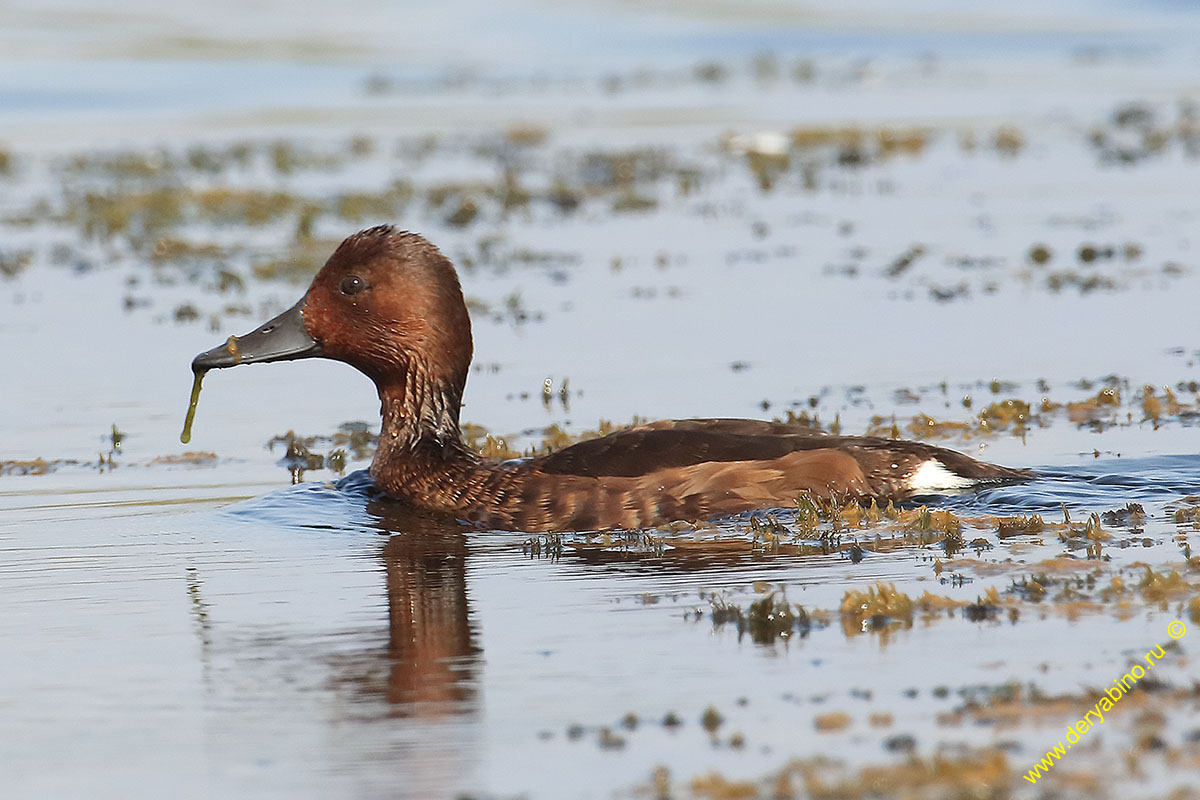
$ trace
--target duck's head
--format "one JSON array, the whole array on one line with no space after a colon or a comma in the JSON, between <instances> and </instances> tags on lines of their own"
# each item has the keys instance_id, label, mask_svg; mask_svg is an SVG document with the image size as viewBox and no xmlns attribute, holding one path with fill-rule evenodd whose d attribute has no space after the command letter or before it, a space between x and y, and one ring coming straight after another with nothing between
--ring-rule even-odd
<instances>
[{"instance_id":1,"label":"duck's head","mask_svg":"<svg viewBox=\"0 0 1200 800\"><path fill-rule=\"evenodd\" d=\"M307 292L296 305L249 333L196 356L191 367L197 372L245 364L320 357L348 362L374 380L382 394L393 386L398 392L415 385L459 398L473 354L470 324L457 275L450 261L432 244L419 235L383 226L361 231L342 242L316 276Z\"/></svg>"}]
</instances>

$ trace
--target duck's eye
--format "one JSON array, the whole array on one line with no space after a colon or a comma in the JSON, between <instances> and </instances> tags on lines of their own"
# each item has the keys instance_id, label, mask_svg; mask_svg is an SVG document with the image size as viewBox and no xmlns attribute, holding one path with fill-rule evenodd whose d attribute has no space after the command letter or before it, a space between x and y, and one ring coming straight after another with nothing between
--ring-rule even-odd
<instances>
[{"instance_id":1,"label":"duck's eye","mask_svg":"<svg viewBox=\"0 0 1200 800\"><path fill-rule=\"evenodd\" d=\"M339 291L343 294L349 296L357 294L367 287L367 283L357 276L351 275L343 278L339 285Z\"/></svg>"}]
</instances>

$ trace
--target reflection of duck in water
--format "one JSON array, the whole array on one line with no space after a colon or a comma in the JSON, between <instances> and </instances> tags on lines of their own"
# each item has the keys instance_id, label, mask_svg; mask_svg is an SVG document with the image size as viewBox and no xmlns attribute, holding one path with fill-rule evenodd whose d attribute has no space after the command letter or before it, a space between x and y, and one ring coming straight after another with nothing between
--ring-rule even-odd
<instances>
[{"instance_id":1,"label":"reflection of duck in water","mask_svg":"<svg viewBox=\"0 0 1200 800\"><path fill-rule=\"evenodd\" d=\"M379 543L378 558L383 573L387 616L386 642L381 642L374 626L367 633L368 647L354 646L348 638L328 658L335 667L334 684L351 689L360 699L386 700L388 716L440 717L478 712L476 689L482 661L477 625L470 612L467 588L468 545L463 524L441 515L434 515L386 498L368 499L376 493L363 473L354 473L342 481L341 496L365 502L366 525L386 535ZM366 710L360 705L346 707L352 714ZM308 508L309 515L322 515L323 509ZM343 513L341 504L334 504L337 513Z\"/></svg>"},{"instance_id":2,"label":"reflection of duck in water","mask_svg":"<svg viewBox=\"0 0 1200 800\"><path fill-rule=\"evenodd\" d=\"M466 585L466 541L461 527L448 520L432 520L394 503L383 501L369 504L367 511L378 516L377 526L393 532L380 552L385 568L389 624L387 696L388 702L451 711L468 711L474 696L473 682L481 653L475 643L469 615Z\"/></svg>"},{"instance_id":3,"label":"reflection of duck in water","mask_svg":"<svg viewBox=\"0 0 1200 800\"><path fill-rule=\"evenodd\" d=\"M484 460L464 445L459 428L459 407L472 355L471 327L458 279L451 262L421 236L384 226L366 230L342 242L297 305L250 333L197 356L192 367L198 372L240 364L317 357L335 358L356 367L375 382L382 402L382 434L370 471L378 488L415 506L499 529L541 531L647 527L674 520L692 520L755 509L790 505L803 490L820 497L868 497L902 499L917 494L1030 478L1029 472L986 464L956 452L922 443L866 437L834 436L792 425L746 420L709 419L657 422L581 443L548 456L506 463Z\"/></svg>"}]
</instances>

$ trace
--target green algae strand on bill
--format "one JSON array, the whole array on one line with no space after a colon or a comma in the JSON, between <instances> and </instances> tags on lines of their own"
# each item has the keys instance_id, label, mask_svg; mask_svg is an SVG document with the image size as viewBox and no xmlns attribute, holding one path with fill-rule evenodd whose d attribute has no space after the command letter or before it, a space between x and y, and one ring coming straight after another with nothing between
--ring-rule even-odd
<instances>
[{"instance_id":1,"label":"green algae strand on bill","mask_svg":"<svg viewBox=\"0 0 1200 800\"><path fill-rule=\"evenodd\" d=\"M202 385L203 379L208 370L195 370L192 388L183 428L180 437L181 444L189 444L191 437L191 433Z\"/></svg>"},{"instance_id":2,"label":"green algae strand on bill","mask_svg":"<svg viewBox=\"0 0 1200 800\"><path fill-rule=\"evenodd\" d=\"M203 379L210 369L204 368L198 368L193 364L194 380L184 424L180 437L181 444L189 444L191 437L191 433ZM238 346L238 336L231 335L225 343L224 348L233 359L234 363L240 363L242 356Z\"/></svg>"}]
</instances>

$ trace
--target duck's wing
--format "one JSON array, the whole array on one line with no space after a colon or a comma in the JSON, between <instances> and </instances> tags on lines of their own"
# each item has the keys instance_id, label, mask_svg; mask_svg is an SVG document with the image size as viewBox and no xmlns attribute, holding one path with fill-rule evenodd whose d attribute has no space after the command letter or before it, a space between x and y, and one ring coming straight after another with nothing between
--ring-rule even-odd
<instances>
[{"instance_id":1,"label":"duck's wing","mask_svg":"<svg viewBox=\"0 0 1200 800\"><path fill-rule=\"evenodd\" d=\"M796 426L750 420L715 419L671 421L648 424L577 444L532 462L530 467L544 473L594 477L641 477L667 470L731 462L773 462L799 451L808 451L812 456L808 463L821 464L837 453L842 464L847 456L856 462L870 494L893 496L963 487L976 483L1023 480L1032 476L1029 472L988 464L954 451L919 442L868 437L835 436Z\"/></svg>"},{"instance_id":2,"label":"duck's wing","mask_svg":"<svg viewBox=\"0 0 1200 800\"><path fill-rule=\"evenodd\" d=\"M577 444L534 461L532 465L544 473L567 474L591 477L638 477L665 469L691 466L708 462L771 461L803 447L806 440L817 444L821 439L767 434L730 433L718 430L642 426Z\"/></svg>"}]
</instances>

